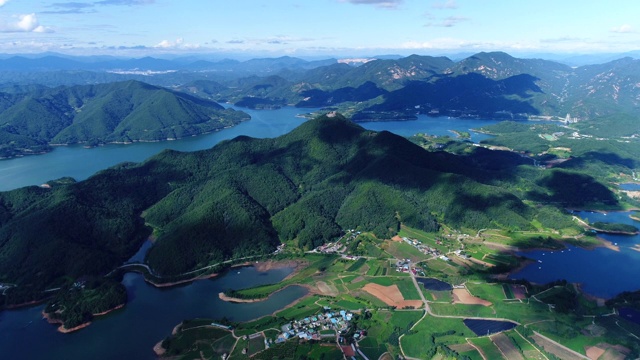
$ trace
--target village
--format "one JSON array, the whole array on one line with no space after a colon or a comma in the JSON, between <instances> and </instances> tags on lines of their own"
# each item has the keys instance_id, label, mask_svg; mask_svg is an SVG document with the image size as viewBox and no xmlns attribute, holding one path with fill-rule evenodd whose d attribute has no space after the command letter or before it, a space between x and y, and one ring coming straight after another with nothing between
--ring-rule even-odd
<instances>
[{"instance_id":1,"label":"village","mask_svg":"<svg viewBox=\"0 0 640 360\"><path fill-rule=\"evenodd\" d=\"M318 314L300 319L294 320L281 326L282 333L279 334L275 342L276 344L285 342L290 339L297 338L303 340L313 340L317 341L334 339L342 351L346 358L354 358L355 354L359 353L363 358L368 359L356 346L358 341L363 339L366 335L365 330L355 328L352 321L357 315L349 311L343 310L332 310L330 307L324 306L322 311Z\"/></svg>"}]
</instances>

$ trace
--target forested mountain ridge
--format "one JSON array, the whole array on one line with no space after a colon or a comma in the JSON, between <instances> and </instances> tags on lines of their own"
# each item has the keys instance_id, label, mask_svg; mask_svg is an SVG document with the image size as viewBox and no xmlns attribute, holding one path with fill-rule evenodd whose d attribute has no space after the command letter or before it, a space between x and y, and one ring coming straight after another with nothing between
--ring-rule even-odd
<instances>
[{"instance_id":1,"label":"forested mountain ridge","mask_svg":"<svg viewBox=\"0 0 640 360\"><path fill-rule=\"evenodd\" d=\"M469 117L510 118L524 118L532 116L544 116L564 118L568 112L574 117L586 119L623 113L635 113L638 109L640 60L626 58L602 64L581 66L575 68L549 60L516 58L503 52L481 52L454 63L449 58L413 55L405 58L390 60L381 59L370 61L356 67L341 63L318 67L303 72L281 73L264 77L255 76L224 83L229 87L210 95L212 99L224 99L240 105L257 108L290 105L301 107L336 107L361 120L408 118L417 114L427 114Z\"/></svg>"},{"instance_id":2,"label":"forested mountain ridge","mask_svg":"<svg viewBox=\"0 0 640 360\"><path fill-rule=\"evenodd\" d=\"M234 125L250 117L244 113L224 108L217 103L159 87L135 81L125 81L116 83L37 89L23 93L0 93L0 155L5 157L46 150L50 144L86 143L92 145L115 142L154 141L178 138L210 132Z\"/></svg>"},{"instance_id":3,"label":"forested mountain ridge","mask_svg":"<svg viewBox=\"0 0 640 360\"><path fill-rule=\"evenodd\" d=\"M583 206L589 202L616 203L615 197L601 184L585 175L565 170L534 171L522 157L513 154L476 149L461 156L440 151L430 152L392 133L368 131L337 115L308 121L290 133L274 139L254 139L243 136L219 144L210 150L188 153L165 151L140 164L124 164L101 172L79 183L57 182L49 189L29 187L0 194L0 281L41 289L79 276L105 274L131 256L153 230L156 242L145 260L157 275L175 275L227 259L272 252L281 241L294 241L299 247L309 249L334 238L345 228L356 228L373 232L382 238L395 235L401 223L427 231L435 231L443 224L456 228L475 229L487 228L530 229L533 221L548 227L561 228L573 225L555 206ZM552 195L578 181L585 200Z\"/></svg>"},{"instance_id":4,"label":"forested mountain ridge","mask_svg":"<svg viewBox=\"0 0 640 360\"><path fill-rule=\"evenodd\" d=\"M16 85L105 83L127 79L141 80L204 98L208 100L230 102L240 106L259 109L286 106L335 108L359 120L406 119L421 114L515 119L536 116L563 118L570 113L574 118L588 119L625 113L632 114L638 111L640 60L625 58L602 64L573 67L549 60L517 58L503 52L480 52L456 62L446 57L414 55L396 59L372 59L355 66L333 59L310 61L287 57L243 61L227 60L215 62L189 59L171 61L149 58L125 60L84 61L54 58L49 62L30 59L23 68L15 58L0 60L7 64L7 70L0 72L0 81L10 94L16 95ZM12 103L6 97L0 101L0 110ZM90 70L70 70L71 65ZM112 70L115 65L122 70Z\"/></svg>"}]
</instances>

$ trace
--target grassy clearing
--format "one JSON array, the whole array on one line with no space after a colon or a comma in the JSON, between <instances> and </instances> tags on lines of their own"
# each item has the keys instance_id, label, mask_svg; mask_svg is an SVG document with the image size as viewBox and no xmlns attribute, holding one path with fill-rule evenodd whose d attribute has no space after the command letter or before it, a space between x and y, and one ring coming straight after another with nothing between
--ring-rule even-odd
<instances>
[{"instance_id":1,"label":"grassy clearing","mask_svg":"<svg viewBox=\"0 0 640 360\"><path fill-rule=\"evenodd\" d=\"M599 343L612 341L619 344L621 339L615 338L603 331L603 336L585 336L580 329L585 330L591 328L591 320L568 318L561 321L546 322L531 325L530 328L534 329L540 333L548 337L581 354L585 354L585 347L597 345Z\"/></svg>"},{"instance_id":2,"label":"grassy clearing","mask_svg":"<svg viewBox=\"0 0 640 360\"><path fill-rule=\"evenodd\" d=\"M342 358L342 354L338 348L332 345L328 346L322 344L306 342L300 342L297 340L290 340L285 343L274 345L268 349L257 354L250 359L257 360L270 360L274 359L293 360L304 358L319 359L323 358L328 359L335 359ZM242 359L249 357L238 357ZM231 358L235 359L237 358L232 356ZM234 350L234 355L236 354Z\"/></svg>"},{"instance_id":3,"label":"grassy clearing","mask_svg":"<svg viewBox=\"0 0 640 360\"><path fill-rule=\"evenodd\" d=\"M350 310L357 310L362 309L366 305L361 302L357 302L357 299L352 299L356 301L348 300L346 300L342 299L344 300L339 300L334 303L333 304L338 307L343 309Z\"/></svg>"},{"instance_id":4,"label":"grassy clearing","mask_svg":"<svg viewBox=\"0 0 640 360\"><path fill-rule=\"evenodd\" d=\"M488 307L481 305L453 304L432 303L430 306L432 310L435 314L442 315L456 316L475 317L496 317L496 316L492 307Z\"/></svg>"},{"instance_id":5,"label":"grassy clearing","mask_svg":"<svg viewBox=\"0 0 640 360\"><path fill-rule=\"evenodd\" d=\"M453 301L452 293L450 290L446 291L439 291L427 290L423 288L425 287L421 287L421 290L428 301L432 301L443 302L449 303Z\"/></svg>"},{"instance_id":6,"label":"grassy clearing","mask_svg":"<svg viewBox=\"0 0 640 360\"><path fill-rule=\"evenodd\" d=\"M357 260L346 269L346 271L353 272L357 271L359 269L366 263L367 259L365 258L360 258Z\"/></svg>"},{"instance_id":7,"label":"grassy clearing","mask_svg":"<svg viewBox=\"0 0 640 360\"><path fill-rule=\"evenodd\" d=\"M388 242L386 250L389 254L398 259L409 259L415 263L428 259L430 257L420 252L419 250L412 246L403 242Z\"/></svg>"},{"instance_id":8,"label":"grassy clearing","mask_svg":"<svg viewBox=\"0 0 640 360\"><path fill-rule=\"evenodd\" d=\"M319 298L316 296L310 296L293 306L276 313L276 316L281 317L287 319L297 319L312 315L317 312L322 308L315 303Z\"/></svg>"},{"instance_id":9,"label":"grassy clearing","mask_svg":"<svg viewBox=\"0 0 640 360\"><path fill-rule=\"evenodd\" d=\"M169 339L164 341L163 345L167 350L166 355L180 355L187 358L193 356L199 357L201 352L211 359L215 354L221 355L230 351L235 341L230 332L222 329L211 327L199 327L195 328L190 328L186 330L180 331Z\"/></svg>"},{"instance_id":10,"label":"grassy clearing","mask_svg":"<svg viewBox=\"0 0 640 360\"><path fill-rule=\"evenodd\" d=\"M475 296L493 303L500 302L504 299L504 292L503 288L499 284L477 283L471 282L467 282L466 286L470 293Z\"/></svg>"},{"instance_id":11,"label":"grassy clearing","mask_svg":"<svg viewBox=\"0 0 640 360\"><path fill-rule=\"evenodd\" d=\"M439 272L446 275L448 277L457 277L461 275L461 268L453 263L444 261L438 258L439 259L433 259L426 261L426 263L429 269L435 272Z\"/></svg>"},{"instance_id":12,"label":"grassy clearing","mask_svg":"<svg viewBox=\"0 0 640 360\"><path fill-rule=\"evenodd\" d=\"M330 344L327 346L320 344L311 345L311 349L307 353L308 358L313 359L338 359L342 357L342 352L337 346Z\"/></svg>"},{"instance_id":13,"label":"grassy clearing","mask_svg":"<svg viewBox=\"0 0 640 360\"><path fill-rule=\"evenodd\" d=\"M491 307L496 311L496 317L510 319L517 321L523 324L526 324L539 321L550 320L556 318L557 314L549 312L548 306L532 300L530 303L522 302L500 302L494 303Z\"/></svg>"},{"instance_id":14,"label":"grassy clearing","mask_svg":"<svg viewBox=\"0 0 640 360\"><path fill-rule=\"evenodd\" d=\"M362 341L359 344L365 354L371 359L376 359L385 352L389 352L396 355L399 353L398 344L398 340L400 336L407 333L413 324L417 322L423 314L423 311L394 311L381 310L377 311L373 311L371 318L362 322L368 333L367 337Z\"/></svg>"},{"instance_id":15,"label":"grassy clearing","mask_svg":"<svg viewBox=\"0 0 640 360\"><path fill-rule=\"evenodd\" d=\"M255 354L265 349L264 338L262 335L248 339L248 343L247 347L248 349L247 354L250 356Z\"/></svg>"},{"instance_id":16,"label":"grassy clearing","mask_svg":"<svg viewBox=\"0 0 640 360\"><path fill-rule=\"evenodd\" d=\"M398 283L400 279L393 277L377 277L375 278L366 278L367 282L369 282L384 286L390 286ZM364 282L362 285L365 286Z\"/></svg>"},{"instance_id":17,"label":"grassy clearing","mask_svg":"<svg viewBox=\"0 0 640 360\"><path fill-rule=\"evenodd\" d=\"M400 230L398 234L401 237L405 237L418 240L424 244L430 247L438 249L441 252L447 253L448 249L445 245L436 243L439 237L437 233L428 233L418 229L408 227L403 225Z\"/></svg>"},{"instance_id":18,"label":"grassy clearing","mask_svg":"<svg viewBox=\"0 0 640 360\"><path fill-rule=\"evenodd\" d=\"M358 291L357 293L357 297L362 300L368 302L368 307L379 308L384 308L388 307L388 305L376 297L372 295L365 291Z\"/></svg>"},{"instance_id":19,"label":"grassy clearing","mask_svg":"<svg viewBox=\"0 0 640 360\"><path fill-rule=\"evenodd\" d=\"M280 331L278 330L268 329L263 331L267 339L275 340L280 333Z\"/></svg>"},{"instance_id":20,"label":"grassy clearing","mask_svg":"<svg viewBox=\"0 0 640 360\"><path fill-rule=\"evenodd\" d=\"M444 345L464 343L466 338L476 336L463 324L462 319L448 318L436 318L428 315L425 319L416 325L411 333L406 335L402 339L402 345L406 355L410 357L419 358L431 358L431 353L437 346Z\"/></svg>"},{"instance_id":21,"label":"grassy clearing","mask_svg":"<svg viewBox=\"0 0 640 360\"><path fill-rule=\"evenodd\" d=\"M396 283L402 295L405 300L421 300L420 296L413 282L410 278L401 279Z\"/></svg>"},{"instance_id":22,"label":"grassy clearing","mask_svg":"<svg viewBox=\"0 0 640 360\"><path fill-rule=\"evenodd\" d=\"M385 342L378 342L374 337L369 336L364 339L358 342L358 345L361 350L368 358L373 359L377 359L383 354L388 351Z\"/></svg>"}]
</instances>

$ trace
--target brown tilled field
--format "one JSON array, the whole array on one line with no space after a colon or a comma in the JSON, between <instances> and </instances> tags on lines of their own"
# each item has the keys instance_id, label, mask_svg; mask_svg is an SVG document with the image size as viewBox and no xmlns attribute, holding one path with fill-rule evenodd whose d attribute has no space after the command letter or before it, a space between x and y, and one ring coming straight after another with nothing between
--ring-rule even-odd
<instances>
[{"instance_id":1,"label":"brown tilled field","mask_svg":"<svg viewBox=\"0 0 640 360\"><path fill-rule=\"evenodd\" d=\"M391 306L395 306L398 308L403 308L409 306L417 308L421 307L423 305L422 301L418 300L404 300L403 296L397 286L398 285L384 286L373 283L367 283L363 288L363 290L374 296L382 301L386 304Z\"/></svg>"},{"instance_id":2,"label":"brown tilled field","mask_svg":"<svg viewBox=\"0 0 640 360\"><path fill-rule=\"evenodd\" d=\"M510 286L515 298L521 300L526 298L526 287L522 286L524 285L511 284Z\"/></svg>"},{"instance_id":3,"label":"brown tilled field","mask_svg":"<svg viewBox=\"0 0 640 360\"><path fill-rule=\"evenodd\" d=\"M502 333L494 335L490 338L499 349L506 358L512 360L524 360L524 358L509 337Z\"/></svg>"},{"instance_id":4,"label":"brown tilled field","mask_svg":"<svg viewBox=\"0 0 640 360\"><path fill-rule=\"evenodd\" d=\"M598 347L596 346L586 347L586 354L591 360L595 360L599 358L604 354L606 350Z\"/></svg>"},{"instance_id":5,"label":"brown tilled field","mask_svg":"<svg viewBox=\"0 0 640 360\"><path fill-rule=\"evenodd\" d=\"M561 359L573 359L577 358L575 353L563 347L559 346L536 333L531 337L537 345L541 347L546 351Z\"/></svg>"},{"instance_id":6,"label":"brown tilled field","mask_svg":"<svg viewBox=\"0 0 640 360\"><path fill-rule=\"evenodd\" d=\"M491 302L481 299L470 294L467 289L453 289L453 295L454 303L466 304L475 305L491 306L492 304Z\"/></svg>"}]
</instances>

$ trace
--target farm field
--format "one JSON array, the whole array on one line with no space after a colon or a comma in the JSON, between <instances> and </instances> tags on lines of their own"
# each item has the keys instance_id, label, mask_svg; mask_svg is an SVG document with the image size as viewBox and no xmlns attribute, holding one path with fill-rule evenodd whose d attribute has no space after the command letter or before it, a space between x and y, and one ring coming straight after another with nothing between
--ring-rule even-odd
<instances>
[{"instance_id":1,"label":"farm field","mask_svg":"<svg viewBox=\"0 0 640 360\"><path fill-rule=\"evenodd\" d=\"M485 359L497 360L501 359L510 360L510 359L504 357L498 348L493 342L491 338L487 337L477 338L469 339L469 342L475 346Z\"/></svg>"},{"instance_id":2,"label":"farm field","mask_svg":"<svg viewBox=\"0 0 640 360\"><path fill-rule=\"evenodd\" d=\"M273 342L281 335L278 330L283 322L312 317L324 308L353 311L353 327L348 336L358 333L359 338L353 340L369 359L396 358L400 356L422 359L448 359L463 356L473 359L526 359L547 360L553 355L561 358L576 354L598 356L609 359L621 359L639 349L631 336L640 326L626 321L616 324L615 319L604 317L611 311L584 297L576 297L574 288L565 284L544 286L500 282L481 273L496 266L511 266L512 256L503 256L494 249L476 250L474 262L466 264L464 259L452 254L450 260L424 255L413 246L397 240L366 240L369 245L379 245L381 250L377 257L362 257L356 260L334 255L309 254L304 257L304 265L283 282L239 291L241 295L263 297L288 285L301 284L309 289L309 294L294 304L269 316L236 325L233 332L238 339L215 330L219 337L208 335L206 329L211 319L197 319L183 323L181 333L171 338L170 349L181 348L182 354L210 359L232 349L231 359L264 359L271 355L285 359L342 357L352 347L337 343L330 330L319 331L325 338L318 344L313 345L291 340L265 348L265 340ZM580 317L569 312L562 313L549 306L573 298L581 310ZM397 264L423 269L426 275L412 279L413 271L396 272ZM410 236L438 242L436 235L414 232ZM425 314L421 293L426 300L433 315ZM541 336L545 336L563 345L557 345ZM595 318L581 316L592 313ZM610 329L608 333L601 332L603 328Z\"/></svg>"}]
</instances>

